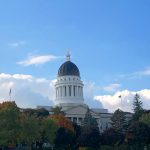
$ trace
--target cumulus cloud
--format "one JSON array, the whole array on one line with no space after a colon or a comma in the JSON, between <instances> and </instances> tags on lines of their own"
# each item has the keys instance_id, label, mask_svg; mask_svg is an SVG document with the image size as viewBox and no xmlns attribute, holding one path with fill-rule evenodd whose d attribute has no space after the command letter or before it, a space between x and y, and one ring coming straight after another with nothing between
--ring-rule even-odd
<instances>
[{"instance_id":1,"label":"cumulus cloud","mask_svg":"<svg viewBox=\"0 0 150 150\"><path fill-rule=\"evenodd\" d=\"M18 106L21 107L35 107L38 105L52 105L54 102L55 95L54 86L55 80L48 80L44 78L36 78L30 75L18 74L14 74L14 75L2 73L1 75L0 73L0 102L7 100L10 100L9 95L10 87L11 89L11 96L12 100L15 100Z\"/></svg>"},{"instance_id":2,"label":"cumulus cloud","mask_svg":"<svg viewBox=\"0 0 150 150\"><path fill-rule=\"evenodd\" d=\"M132 109L133 100L136 93L138 93L140 95L141 99L142 103L143 101L143 106L145 109L149 109L150 107L150 89L143 89L145 90L135 91L128 91L130 90L119 91L112 95L104 95L94 96L94 99L102 103L103 107L108 109L111 113L112 112L119 108L125 111L130 111L130 112L134 111Z\"/></svg>"},{"instance_id":3,"label":"cumulus cloud","mask_svg":"<svg viewBox=\"0 0 150 150\"><path fill-rule=\"evenodd\" d=\"M52 55L41 55L39 56L31 56L25 60L17 62L17 64L19 64L25 66L36 65L43 64L50 61L57 59L59 57Z\"/></svg>"},{"instance_id":4,"label":"cumulus cloud","mask_svg":"<svg viewBox=\"0 0 150 150\"><path fill-rule=\"evenodd\" d=\"M7 101L5 100L10 100L9 95L10 87L11 89L11 100L15 100L18 106L21 107L25 108L30 107L34 108L38 105L47 105L49 106L54 104L55 100L55 89L54 85L56 81L56 79L52 80L48 80L45 78L36 78L31 75L19 74L12 74L14 75L2 73L0 75L0 102ZM100 88L96 86L95 83L91 82L84 81L84 95L85 103L89 105L91 107L102 108L102 107L107 109L111 112L112 112L119 108L125 111L132 111L132 107L133 99L137 92L140 96L143 103L143 107L146 109L150 109L150 89L146 89L138 91L132 91L126 90L115 92L114 94L108 95L99 95L95 96L95 91Z\"/></svg>"},{"instance_id":5,"label":"cumulus cloud","mask_svg":"<svg viewBox=\"0 0 150 150\"><path fill-rule=\"evenodd\" d=\"M26 44L26 42L24 41L20 41L16 42L10 43L8 45L11 47L19 47Z\"/></svg>"}]
</instances>

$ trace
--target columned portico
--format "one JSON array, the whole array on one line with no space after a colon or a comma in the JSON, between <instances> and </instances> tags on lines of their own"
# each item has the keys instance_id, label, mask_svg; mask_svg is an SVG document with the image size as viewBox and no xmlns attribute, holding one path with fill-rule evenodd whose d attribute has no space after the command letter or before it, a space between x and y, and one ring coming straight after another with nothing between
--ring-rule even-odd
<instances>
[{"instance_id":1,"label":"columned portico","mask_svg":"<svg viewBox=\"0 0 150 150\"><path fill-rule=\"evenodd\" d=\"M81 80L80 81L80 77L74 76L64 76L62 77L57 77L57 81L55 85L56 89L56 98L55 102L56 105L60 105L65 103L69 104L69 103L73 104L71 103L78 104L82 104L84 103L83 94L83 84Z\"/></svg>"}]
</instances>

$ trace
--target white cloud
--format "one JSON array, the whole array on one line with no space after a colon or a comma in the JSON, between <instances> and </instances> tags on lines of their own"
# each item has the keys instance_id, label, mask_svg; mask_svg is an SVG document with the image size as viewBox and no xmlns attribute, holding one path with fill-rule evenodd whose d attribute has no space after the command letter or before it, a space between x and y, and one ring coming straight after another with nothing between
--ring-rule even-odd
<instances>
[{"instance_id":1,"label":"white cloud","mask_svg":"<svg viewBox=\"0 0 150 150\"><path fill-rule=\"evenodd\" d=\"M2 73L0 75L0 102L7 100L9 100L9 92L10 88L12 89L12 93L11 94L12 100L15 100L18 106L21 107L35 107L38 105L53 105L55 101L55 89L54 85L56 81L56 79L52 80L48 80L45 78L36 78L30 75L18 74L12 74L14 75ZM96 86L95 83L91 82L84 82L84 95L85 103L89 105L91 107L95 107L99 108L102 107L107 109L111 112L112 112L119 108L125 111L132 111L132 106L133 100L135 93L139 93L141 97L141 101L143 102L143 106L146 110L150 108L150 89L146 89L138 91L128 91L130 90L119 91L111 95L102 95L94 96L97 89L97 87L99 92L99 87ZM119 95L121 95L121 98L119 98Z\"/></svg>"},{"instance_id":2,"label":"white cloud","mask_svg":"<svg viewBox=\"0 0 150 150\"><path fill-rule=\"evenodd\" d=\"M35 107L38 105L53 105L55 102L55 89L54 85L56 81L56 79L52 80L48 80L45 78L36 78L30 75L18 74L12 74L14 75L2 73L0 75L0 102L7 100L9 100L9 92L11 87L12 92L11 99L16 101L16 102L19 107ZM91 107L102 107L102 104L101 106L100 102L93 100L94 94L95 89L96 91L96 87L94 83L92 82L84 82L85 86L84 87L84 93L85 103L86 103Z\"/></svg>"},{"instance_id":3,"label":"white cloud","mask_svg":"<svg viewBox=\"0 0 150 150\"><path fill-rule=\"evenodd\" d=\"M52 80L48 80L44 78L35 78L32 76L31 75L15 74L14 75L2 73L1 75L0 73L0 102L7 100L9 100L9 93L10 87L12 91L11 94L12 100L15 100L18 106L21 107L35 107L38 105L52 105L54 102L55 93L54 88L54 81Z\"/></svg>"},{"instance_id":4,"label":"white cloud","mask_svg":"<svg viewBox=\"0 0 150 150\"><path fill-rule=\"evenodd\" d=\"M113 92L117 91L120 87L120 84L114 83L115 84L111 84L102 88L103 90L109 92Z\"/></svg>"},{"instance_id":5,"label":"white cloud","mask_svg":"<svg viewBox=\"0 0 150 150\"><path fill-rule=\"evenodd\" d=\"M141 101L143 102L143 106L145 109L149 109L150 107L150 89L143 89L145 90L137 91L128 91L130 90L119 91L112 95L103 95L95 96L94 99L102 103L103 107L108 109L111 113L112 112L119 108L125 111L132 111L132 106L134 97L137 92L141 97ZM119 98L119 95L121 95L121 98Z\"/></svg>"},{"instance_id":6,"label":"white cloud","mask_svg":"<svg viewBox=\"0 0 150 150\"><path fill-rule=\"evenodd\" d=\"M24 41L20 41L16 42L10 43L8 45L11 47L19 47L26 44L26 42Z\"/></svg>"},{"instance_id":7,"label":"white cloud","mask_svg":"<svg viewBox=\"0 0 150 150\"><path fill-rule=\"evenodd\" d=\"M57 59L59 57L52 55L41 55L39 56L31 56L28 58L26 60L17 62L19 64L25 66L36 65L43 64L50 61Z\"/></svg>"}]
</instances>

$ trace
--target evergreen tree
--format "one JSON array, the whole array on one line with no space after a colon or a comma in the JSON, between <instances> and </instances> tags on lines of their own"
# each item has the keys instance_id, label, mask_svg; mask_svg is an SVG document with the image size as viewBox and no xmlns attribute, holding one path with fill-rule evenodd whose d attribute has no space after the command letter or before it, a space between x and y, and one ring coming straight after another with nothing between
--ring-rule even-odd
<instances>
[{"instance_id":1,"label":"evergreen tree","mask_svg":"<svg viewBox=\"0 0 150 150\"><path fill-rule=\"evenodd\" d=\"M139 146L144 143L145 144L146 144L150 143L150 128L144 123L137 121L136 122L132 122L128 129L127 134L125 135L130 135L127 139L129 143L138 143Z\"/></svg>"},{"instance_id":2,"label":"evergreen tree","mask_svg":"<svg viewBox=\"0 0 150 150\"><path fill-rule=\"evenodd\" d=\"M98 127L98 124L96 120L91 114L90 109L88 108L86 113L85 116L85 117L82 123L83 126L96 127Z\"/></svg>"},{"instance_id":3,"label":"evergreen tree","mask_svg":"<svg viewBox=\"0 0 150 150\"><path fill-rule=\"evenodd\" d=\"M77 140L78 146L88 147L92 148L96 150L98 147L99 149L100 143L100 134L97 121L96 120L91 114L90 109L88 108L86 113L85 116L85 117L82 123L81 131L80 135L79 135Z\"/></svg>"},{"instance_id":4,"label":"evergreen tree","mask_svg":"<svg viewBox=\"0 0 150 150\"><path fill-rule=\"evenodd\" d=\"M139 121L145 123L143 124L147 124L150 128L150 113L146 113L142 115L139 119Z\"/></svg>"},{"instance_id":5,"label":"evergreen tree","mask_svg":"<svg viewBox=\"0 0 150 150\"><path fill-rule=\"evenodd\" d=\"M142 103L140 100L140 98L139 94L136 93L135 98L134 96L133 107L134 115L133 116L133 120L136 120L134 121L138 120L139 120L139 119L142 115L143 112Z\"/></svg>"},{"instance_id":6,"label":"evergreen tree","mask_svg":"<svg viewBox=\"0 0 150 150\"><path fill-rule=\"evenodd\" d=\"M122 110L118 109L114 112L114 113L112 117L111 118L111 122L112 128L116 131L121 132L121 133L126 131L127 125L126 117L124 112Z\"/></svg>"}]
</instances>

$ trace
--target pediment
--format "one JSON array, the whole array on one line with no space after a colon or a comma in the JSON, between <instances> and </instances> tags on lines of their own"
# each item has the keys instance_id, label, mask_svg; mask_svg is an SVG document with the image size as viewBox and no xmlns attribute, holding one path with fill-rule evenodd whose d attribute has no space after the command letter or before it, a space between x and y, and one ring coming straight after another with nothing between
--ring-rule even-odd
<instances>
[{"instance_id":1,"label":"pediment","mask_svg":"<svg viewBox=\"0 0 150 150\"><path fill-rule=\"evenodd\" d=\"M78 105L80 106L77 106L70 108L64 112L67 114L78 115L85 115L87 111L87 107L83 105ZM92 116L97 116L98 114L90 110Z\"/></svg>"}]
</instances>

